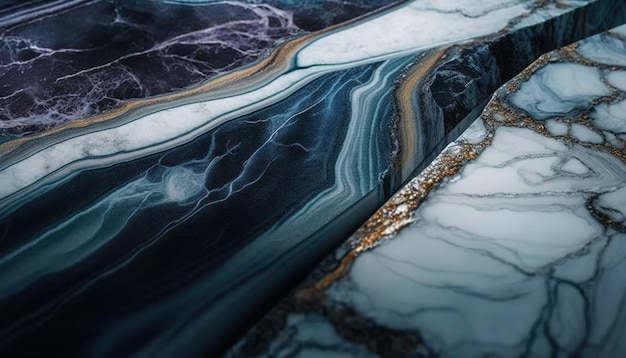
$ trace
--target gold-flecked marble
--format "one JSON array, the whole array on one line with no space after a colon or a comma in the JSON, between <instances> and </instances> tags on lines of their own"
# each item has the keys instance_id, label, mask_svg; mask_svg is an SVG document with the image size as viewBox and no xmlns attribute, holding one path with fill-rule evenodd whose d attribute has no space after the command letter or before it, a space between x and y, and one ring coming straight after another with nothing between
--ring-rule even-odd
<instances>
[{"instance_id":1,"label":"gold-flecked marble","mask_svg":"<svg viewBox=\"0 0 626 358\"><path fill-rule=\"evenodd\" d=\"M421 120L419 113L415 113L418 109L415 105L413 95L416 89L419 90L428 76L443 57L448 49L448 47L444 47L431 51L412 65L403 76L403 80L395 91L395 97L398 109L399 121L400 155L399 162L402 168L402 179L407 178L413 169L411 164L413 157L417 151L417 133L419 133L418 125L417 121Z\"/></svg>"},{"instance_id":2,"label":"gold-flecked marble","mask_svg":"<svg viewBox=\"0 0 626 358\"><path fill-rule=\"evenodd\" d=\"M351 250L345 255L336 269L325 276L312 286L303 289L297 292L298 299L307 299L323 293L332 283L347 273L355 259L363 252L374 247L383 240L394 235L412 222L412 214L426 197L430 191L447 178L454 176L466 163L476 158L483 149L492 141L488 138L479 144L459 143L449 147L432 163L398 192L373 215L356 233L356 239L352 240Z\"/></svg>"},{"instance_id":3,"label":"gold-flecked marble","mask_svg":"<svg viewBox=\"0 0 626 358\"><path fill-rule=\"evenodd\" d=\"M621 147L610 145L601 131L594 127L589 117L592 107L600 103L615 103L626 99L626 93L613 88L610 95L595 99L588 109L584 110L576 119L556 118L556 120L564 123L584 125L595 133L600 135L605 139L604 143L590 143L581 141L571 135L553 136L541 121L536 120L527 113L509 104L507 98L540 69L551 63L575 63L611 71L626 70L626 66L607 65L595 62L585 58L577 51L579 47L578 42L543 55L497 91L480 116L486 131L484 138L480 143L470 144L461 139L446 148L439 157L397 193L361 227L351 241L351 248L343 258L337 268L325 276L312 286L300 290L296 295L303 300L321 294L337 280L345 275L359 254L374 247L383 240L390 238L412 222L412 214L424 200L432 189L454 175L468 162L477 158L483 149L489 146L498 127L511 127L526 128L544 136L607 152L626 163L626 141L618 137ZM398 96L406 106L410 105L407 98L408 89L401 86ZM411 113L410 107L400 107L404 114ZM407 82L418 83L416 79L408 76ZM443 54L436 54L440 59ZM616 36L620 34L609 33Z\"/></svg>"}]
</instances>

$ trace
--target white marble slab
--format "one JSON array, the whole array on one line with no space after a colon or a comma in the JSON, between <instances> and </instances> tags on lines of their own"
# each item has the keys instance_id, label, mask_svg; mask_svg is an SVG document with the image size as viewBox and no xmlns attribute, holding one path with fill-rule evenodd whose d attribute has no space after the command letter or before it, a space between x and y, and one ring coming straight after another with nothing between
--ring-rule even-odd
<instances>
[{"instance_id":1,"label":"white marble slab","mask_svg":"<svg viewBox=\"0 0 626 358\"><path fill-rule=\"evenodd\" d=\"M545 357L549 356L620 357L626 354L626 163L626 92L623 86L626 52L625 26L546 55L498 91L479 119L383 209L384 213L373 218L389 228L380 235L378 245L364 244L364 236L355 235L351 246L356 259L346 260L347 245L334 255L350 268L323 266L317 282L294 295L287 318L288 325L264 352L269 356L323 348L334 353L347 349L345 343L326 343L319 337L351 336L351 328L335 316L348 313L387 333L372 338L378 345L362 340L350 352L373 346L384 356L432 354L444 357ZM405 210L410 196L434 181L436 185L411 213L409 223L402 230L379 219L395 210ZM388 345L398 334L414 333L417 344L400 347ZM455 158L468 161L452 174L442 172ZM479 153L475 158L460 155L469 148ZM308 331L309 341L287 336L286 331L301 337ZM314 324L318 334L309 333Z\"/></svg>"}]
</instances>

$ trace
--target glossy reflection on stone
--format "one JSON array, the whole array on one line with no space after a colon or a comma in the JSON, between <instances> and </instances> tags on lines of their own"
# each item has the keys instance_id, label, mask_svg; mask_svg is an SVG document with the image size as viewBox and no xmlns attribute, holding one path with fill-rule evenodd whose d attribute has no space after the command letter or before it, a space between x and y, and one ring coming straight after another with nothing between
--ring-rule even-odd
<instances>
[{"instance_id":1,"label":"glossy reflection on stone","mask_svg":"<svg viewBox=\"0 0 626 358\"><path fill-rule=\"evenodd\" d=\"M480 110L493 90L547 47L551 48L596 29L584 15L618 22L624 4L604 0L560 3L528 1L472 3L410 2L368 13L367 17L289 40L255 63L218 76L200 85L124 104L108 112L0 144L0 286L0 322L0 352L5 355L41 353L69 356L195 356L220 354L269 305L277 301L315 263L352 232L407 179L441 149L460 123ZM294 316L284 321L292 328L304 327L288 345L290 351L320 330L334 328L306 348L318 353L334 343L344 352L402 355L408 352L434 352L419 332L381 325L355 307L328 307L323 301L307 300L308 312L296 300ZM473 140L451 147L421 178L426 180L401 191L405 196L385 206L383 214L347 247L353 259L309 295L313 298L358 265L361 256L385 245L384 240L412 223L413 213L440 181L453 176L488 145L498 119L511 119L515 107L490 108L495 117L473 128ZM619 150L599 142L591 122L599 116L574 106L569 118L559 118L554 125L584 150ZM589 214L599 221L618 220L621 212L610 193L598 192L588 199ZM200 1L193 6L209 6L275 12L290 16L277 5ZM589 175L591 164L582 159L564 158L554 169L569 175ZM0 19L6 23L68 9L69 3L55 3ZM610 95L593 99L593 104L618 105L615 88L622 82L602 72ZM527 116L509 126L527 127L545 136L548 129ZM614 133L610 143L619 143L621 133L613 132L609 123L598 122L602 133ZM75 1L76 9L113 3ZM310 2L340 8L350 2ZM395 351L374 337L389 337ZM163 7L182 6L183 1L165 1ZM307 19L295 11L292 24ZM283 28L269 17L266 26ZM423 26L436 18L437 26ZM332 262L343 260L344 250ZM280 2L288 8L296 3Z\"/></svg>"},{"instance_id":2,"label":"glossy reflection on stone","mask_svg":"<svg viewBox=\"0 0 626 358\"><path fill-rule=\"evenodd\" d=\"M312 2L299 6L279 1L267 1L261 4L243 1L143 1L73 1L73 4L28 2L0 17L0 81L4 84L0 90L0 142L53 128L65 123L119 107L128 100L155 96L181 90L205 81L209 78L240 68L268 55L278 45L297 36L346 21L392 2L388 1L365 2L353 1L339 3L328 1Z\"/></svg>"},{"instance_id":3,"label":"glossy reflection on stone","mask_svg":"<svg viewBox=\"0 0 626 358\"><path fill-rule=\"evenodd\" d=\"M394 212L412 210L395 223L401 228L380 234L385 240L365 251L357 248L369 238L358 233L351 242L329 257L312 275L305 287L280 305L232 351L232 356L274 356L322 348L337 354L344 349L316 338L332 330L348 341L360 342L347 332L347 324L331 318L351 309L373 326L397 331L381 337L369 337L383 345L399 335L413 333L422 339L421 344L377 350L368 345L369 353L390 356L438 355L459 357L500 356L619 356L626 348L621 322L626 315L622 302L626 292L620 280L626 273L626 230L624 226L626 195L626 143L622 140L624 118L619 110L626 98L626 92L611 84L610 78L626 69L620 64L626 50L617 51L623 27L585 40L575 46L547 54L498 91L479 119L423 172L396 195L363 227L385 225L379 218ZM438 175L442 164L458 156L462 148L475 148L480 154L447 176ZM307 330L314 321L318 327L308 340L291 340L300 334L300 326ZM260 326L279 332L263 344L258 341ZM419 195L425 186L434 186L423 200ZM347 267L338 263L356 252ZM594 48L594 60L585 56L588 48ZM407 205L407 198L417 198L417 205ZM287 327L275 323L286 319Z\"/></svg>"}]
</instances>

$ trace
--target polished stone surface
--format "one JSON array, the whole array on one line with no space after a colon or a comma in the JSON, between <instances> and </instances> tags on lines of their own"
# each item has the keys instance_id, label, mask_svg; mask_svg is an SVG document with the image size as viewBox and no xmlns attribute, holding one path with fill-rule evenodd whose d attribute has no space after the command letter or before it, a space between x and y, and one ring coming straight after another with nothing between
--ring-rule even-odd
<instances>
[{"instance_id":1,"label":"polished stone surface","mask_svg":"<svg viewBox=\"0 0 626 358\"><path fill-rule=\"evenodd\" d=\"M0 5L0 76L2 83L0 90L0 142L50 129L74 120L99 114L122 105L129 100L156 96L187 88L265 57L278 45L297 36L340 23L393 2L387 1L308 2L299 5L283 1L266 1L259 3L248 1L106 1L58 1L52 2L35 1Z\"/></svg>"},{"instance_id":2,"label":"polished stone surface","mask_svg":"<svg viewBox=\"0 0 626 358\"><path fill-rule=\"evenodd\" d=\"M76 1L13 3L0 7L2 99L0 159L0 294L0 356L45 353L67 356L181 356L215 355L227 349L264 313L388 199L401 185L419 172L476 117L494 90L545 52L626 21L626 3L611 1L403 1L312 1L302 4L290 1ZM543 98L539 111L576 110L588 92L576 87ZM555 123L551 128L598 141L580 126ZM362 329L370 323L354 314L353 329L360 329L360 340L369 336ZM606 132L620 132L603 115L596 124ZM535 88L520 89L520 105L536 94ZM538 87L564 70L555 70L538 79ZM621 107L608 105L597 110L618 115ZM565 170L582 171L578 162L564 163ZM593 76L582 74L573 84L590 82ZM415 334L397 334L409 343ZM620 42L609 38L612 48L619 50ZM376 326L381 335L394 328ZM611 203L616 200L602 196L597 201ZM312 326L329 325L322 319ZM601 56L592 46L587 52Z\"/></svg>"},{"instance_id":3,"label":"polished stone surface","mask_svg":"<svg viewBox=\"0 0 626 358\"><path fill-rule=\"evenodd\" d=\"M626 352L625 308L626 290L623 279L626 274L626 113L626 25L543 56L523 72L498 90L480 117L428 167L393 197L353 238L319 266L303 287L287 298L244 338L229 356L311 356L316 355L485 357L551 356L620 357Z\"/></svg>"}]
</instances>

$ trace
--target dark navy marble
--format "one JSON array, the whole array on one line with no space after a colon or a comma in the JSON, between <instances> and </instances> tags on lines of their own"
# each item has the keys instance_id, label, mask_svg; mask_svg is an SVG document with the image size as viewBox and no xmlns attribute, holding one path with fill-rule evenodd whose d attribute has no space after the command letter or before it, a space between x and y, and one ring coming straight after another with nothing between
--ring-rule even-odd
<instances>
[{"instance_id":1,"label":"dark navy marble","mask_svg":"<svg viewBox=\"0 0 626 358\"><path fill-rule=\"evenodd\" d=\"M300 35L349 20L393 1L380 1L373 3L318 1L302 4L277 1L260 4L253 2L214 2L123 1L103 0L99 1L76 1L72 4L49 4L36 2L8 7L0 15L0 142L48 129L76 119L94 115L118 107L127 100L156 96L199 84L216 75L236 69L266 56L279 44Z\"/></svg>"},{"instance_id":2,"label":"dark navy marble","mask_svg":"<svg viewBox=\"0 0 626 358\"><path fill-rule=\"evenodd\" d=\"M215 356L225 351L265 312L301 280L329 252L342 242L416 171L420 170L477 115L493 91L547 48L557 47L626 19L623 2L597 1L565 13L551 3L530 0L522 18L497 18L506 28L479 38L442 46L417 42L411 51L354 48L362 39L348 37L343 53L314 53L346 32L383 18L381 12L311 37L298 37L371 11L391 2L281 1L259 2L169 1L89 1L13 3L0 8L2 82L0 101L2 140L0 163L0 356L49 354L67 356ZM118 107L128 99L157 96L157 100L99 122L55 132L46 129ZM389 333L385 327L375 326L352 310L332 319L346 321L358 344L377 344L367 332ZM200 83L211 86L240 69L255 69L225 86L197 92L182 91ZM296 45L261 68L258 63L282 42ZM447 17L483 21L481 15L439 11ZM537 15L546 19L518 29L514 24ZM430 12L413 2L410 17ZM498 6L487 10L484 21L491 24ZM399 334L400 346L420 337ZM447 40L447 25L431 29ZM400 42L408 40L403 34L392 34ZM553 11L561 15L551 21Z\"/></svg>"},{"instance_id":3,"label":"dark navy marble","mask_svg":"<svg viewBox=\"0 0 626 358\"><path fill-rule=\"evenodd\" d=\"M154 311L170 305L180 291L198 290L196 301L172 316L167 313L154 313L149 323L125 330L124 335L146 337L144 342L133 339L126 342L113 332L115 338L99 356L135 353L152 339L155 329L180 324L183 317L215 299L220 293L196 287L208 276L219 275L216 269L255 238L292 215L335 182L335 162L345 137L348 122L350 95L354 88L367 80L377 66L369 65L327 75L312 82L285 100L254 113L227 123L187 144L166 152L99 170L79 173L45 196L23 205L0 221L3 234L0 251L6 254L19 251L20 263L10 259L0 264L21 266L2 275L4 293L0 294L1 314L0 349L8 355L42 350L80 356L93 348L98 338L138 311ZM376 171L381 175L389 168L393 146L387 133L379 143L380 164ZM375 118L381 128L391 128L389 107ZM221 344L213 339L195 343L197 349L213 347ZM23 250L25 242L43 240L34 250ZM390 90L380 102L390 106ZM65 255L68 261L53 263ZM221 337L217 330L206 334ZM290 237L273 237L278 241Z\"/></svg>"}]
</instances>

